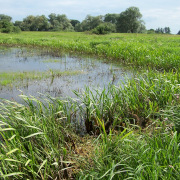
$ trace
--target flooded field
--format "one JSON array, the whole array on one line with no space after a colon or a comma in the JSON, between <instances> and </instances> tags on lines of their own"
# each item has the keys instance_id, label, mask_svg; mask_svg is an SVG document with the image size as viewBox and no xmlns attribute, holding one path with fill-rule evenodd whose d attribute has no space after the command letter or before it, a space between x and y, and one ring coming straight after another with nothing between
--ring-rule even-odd
<instances>
[{"instance_id":1,"label":"flooded field","mask_svg":"<svg viewBox=\"0 0 180 180\"><path fill-rule=\"evenodd\" d=\"M15 48L0 47L0 98L19 101L18 95L23 94L27 95L31 95L37 97L41 96L40 93L44 94L48 94L54 97L63 97L68 96L75 97L73 90L80 92L87 86L91 88L102 88L106 87L110 83L117 84L122 82L128 77L132 76L132 73L126 71L120 66L116 64L110 63L92 58L73 56L67 54L55 53L49 52L45 50L30 49L17 47ZM12 79L11 81L6 79L8 76Z\"/></svg>"}]
</instances>

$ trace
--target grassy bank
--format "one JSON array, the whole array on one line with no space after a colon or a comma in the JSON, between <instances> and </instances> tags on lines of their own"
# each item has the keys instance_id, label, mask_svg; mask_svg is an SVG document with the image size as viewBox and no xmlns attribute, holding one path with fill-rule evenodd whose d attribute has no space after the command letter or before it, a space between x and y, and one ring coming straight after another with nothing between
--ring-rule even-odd
<instances>
[{"instance_id":1,"label":"grassy bank","mask_svg":"<svg viewBox=\"0 0 180 180\"><path fill-rule=\"evenodd\" d=\"M0 159L0 174L2 178L7 179L113 179L180 179L180 172L180 77L179 73L180 63L180 46L179 48L180 37L176 36L152 35L116 34L101 36L90 35L82 33L26 32L19 34L0 34L0 43L4 45L32 46L44 48L48 48L55 51L65 50L71 52L77 52L83 54L90 54L120 62L127 65L136 67L141 69L141 73L137 74L135 78L125 82L123 86L117 86L109 85L108 89L91 91L87 86L85 92L80 94L74 91L78 99L73 99L69 98L65 101L51 97L40 100L30 97L22 96L26 104L24 105L5 100L0 105L1 136ZM91 136L87 135L80 137L79 131L82 132L81 128L86 130Z\"/></svg>"},{"instance_id":2,"label":"grassy bank","mask_svg":"<svg viewBox=\"0 0 180 180\"><path fill-rule=\"evenodd\" d=\"M104 57L110 59L117 60L125 64L138 67L148 67L157 69L161 70L165 69L166 70L172 69L179 70L180 65L179 64L180 54L179 47L180 37L176 35L154 35L132 34L113 34L100 36L96 35L90 35L82 33L68 32L23 32L19 34L0 34L0 44L5 45L37 46L45 47L49 49L58 50L65 50L69 52L73 51L74 52L84 54L89 54Z\"/></svg>"}]
</instances>

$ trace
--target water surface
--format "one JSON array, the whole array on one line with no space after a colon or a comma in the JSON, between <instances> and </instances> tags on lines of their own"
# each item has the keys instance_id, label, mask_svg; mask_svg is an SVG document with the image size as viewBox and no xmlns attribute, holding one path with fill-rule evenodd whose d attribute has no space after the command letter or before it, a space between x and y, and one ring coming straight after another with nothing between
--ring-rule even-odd
<instances>
[{"instance_id":1,"label":"water surface","mask_svg":"<svg viewBox=\"0 0 180 180\"><path fill-rule=\"evenodd\" d=\"M43 72L49 71L70 72L77 71L77 73L70 75L62 75L58 77L50 78L44 78L40 80L28 80L28 83L24 84L16 85L15 83L11 86L6 86L0 87L0 98L3 98L11 100L12 99L19 101L18 95L22 94L36 96L34 97L38 97L41 95L38 93L48 94L54 97L64 97L68 96L75 97L74 93L71 91L75 90L81 93L87 85L91 88L102 88L107 87L110 82L116 85L124 81L127 77L131 77L132 73L126 70L119 65L105 62L105 61L93 58L81 57L58 53L58 55L44 50L35 49L19 48L20 47L12 48L0 47L0 73L7 72L29 72L34 71Z\"/></svg>"}]
</instances>

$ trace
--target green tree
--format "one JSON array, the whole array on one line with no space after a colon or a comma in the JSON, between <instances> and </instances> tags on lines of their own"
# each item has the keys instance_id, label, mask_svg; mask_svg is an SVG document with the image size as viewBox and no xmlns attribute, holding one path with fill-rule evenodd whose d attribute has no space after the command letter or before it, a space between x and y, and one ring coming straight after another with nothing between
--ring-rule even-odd
<instances>
[{"instance_id":1,"label":"green tree","mask_svg":"<svg viewBox=\"0 0 180 180\"><path fill-rule=\"evenodd\" d=\"M19 27L20 27L21 29L22 21L15 21L14 26Z\"/></svg>"},{"instance_id":2,"label":"green tree","mask_svg":"<svg viewBox=\"0 0 180 180\"><path fill-rule=\"evenodd\" d=\"M70 20L70 22L75 29L75 27L76 25L81 23L79 22L81 21L76 20L72 20L74 19Z\"/></svg>"},{"instance_id":3,"label":"green tree","mask_svg":"<svg viewBox=\"0 0 180 180\"><path fill-rule=\"evenodd\" d=\"M171 32L170 28L168 27L164 27L166 28L157 28L155 31L155 33L162 34L166 33L164 34L170 34Z\"/></svg>"},{"instance_id":4,"label":"green tree","mask_svg":"<svg viewBox=\"0 0 180 180\"><path fill-rule=\"evenodd\" d=\"M147 34L155 34L155 30L153 29L149 29L148 31L147 29Z\"/></svg>"},{"instance_id":5,"label":"green tree","mask_svg":"<svg viewBox=\"0 0 180 180\"><path fill-rule=\"evenodd\" d=\"M164 31L166 34L170 34L171 32L170 28L169 27L165 27L164 30Z\"/></svg>"},{"instance_id":6,"label":"green tree","mask_svg":"<svg viewBox=\"0 0 180 180\"><path fill-rule=\"evenodd\" d=\"M33 26L36 26L36 30L39 31L48 31L50 26L47 18L43 15L39 16L36 16L35 18L35 22L34 20L35 25Z\"/></svg>"},{"instance_id":7,"label":"green tree","mask_svg":"<svg viewBox=\"0 0 180 180\"><path fill-rule=\"evenodd\" d=\"M81 31L89 31L95 28L102 23L103 23L103 16L99 15L101 16L95 16L87 15L85 19L86 20L83 20L79 28L83 30Z\"/></svg>"},{"instance_id":8,"label":"green tree","mask_svg":"<svg viewBox=\"0 0 180 180\"><path fill-rule=\"evenodd\" d=\"M13 23L12 23L7 20L1 20L0 23L0 31L3 33L8 33L13 32Z\"/></svg>"},{"instance_id":9,"label":"green tree","mask_svg":"<svg viewBox=\"0 0 180 180\"><path fill-rule=\"evenodd\" d=\"M177 34L178 35L180 35L180 29Z\"/></svg>"},{"instance_id":10,"label":"green tree","mask_svg":"<svg viewBox=\"0 0 180 180\"><path fill-rule=\"evenodd\" d=\"M49 25L50 27L48 20L44 15L38 16L29 15L28 17L27 15L27 17L23 19L23 21L20 26L21 29L25 31L45 31L49 30Z\"/></svg>"},{"instance_id":11,"label":"green tree","mask_svg":"<svg viewBox=\"0 0 180 180\"><path fill-rule=\"evenodd\" d=\"M118 14L109 14L109 13L105 15L104 18L104 22L108 22L114 24L116 24L118 19L120 15Z\"/></svg>"},{"instance_id":12,"label":"green tree","mask_svg":"<svg viewBox=\"0 0 180 180\"><path fill-rule=\"evenodd\" d=\"M35 22L36 17L32 15L31 15L27 16L27 17L23 19L23 21L21 25L22 30L25 31L37 31L37 28Z\"/></svg>"},{"instance_id":13,"label":"green tree","mask_svg":"<svg viewBox=\"0 0 180 180\"><path fill-rule=\"evenodd\" d=\"M116 28L115 24L109 23L103 23L99 25L91 31L94 33L97 34L108 34L114 32L116 32Z\"/></svg>"},{"instance_id":14,"label":"green tree","mask_svg":"<svg viewBox=\"0 0 180 180\"><path fill-rule=\"evenodd\" d=\"M66 16L65 14L59 15L59 14L57 15L53 13L52 13L47 17L49 17L50 27L51 30L56 31L73 31L74 29L71 23L70 22L70 21Z\"/></svg>"},{"instance_id":15,"label":"green tree","mask_svg":"<svg viewBox=\"0 0 180 180\"><path fill-rule=\"evenodd\" d=\"M125 12L120 13L120 15L117 21L117 31L123 33L142 33L145 29L144 21L140 18L142 18L142 14L140 13L139 8L135 7L129 7L129 8L124 11Z\"/></svg>"},{"instance_id":16,"label":"green tree","mask_svg":"<svg viewBox=\"0 0 180 180\"><path fill-rule=\"evenodd\" d=\"M0 32L5 33L9 33L13 32L18 33L21 31L20 28L14 26L12 22L11 23L12 17L8 16L9 15L0 14Z\"/></svg>"},{"instance_id":17,"label":"green tree","mask_svg":"<svg viewBox=\"0 0 180 180\"><path fill-rule=\"evenodd\" d=\"M0 21L6 21L11 22L12 18L13 17L7 16L9 15L0 14Z\"/></svg>"}]
</instances>

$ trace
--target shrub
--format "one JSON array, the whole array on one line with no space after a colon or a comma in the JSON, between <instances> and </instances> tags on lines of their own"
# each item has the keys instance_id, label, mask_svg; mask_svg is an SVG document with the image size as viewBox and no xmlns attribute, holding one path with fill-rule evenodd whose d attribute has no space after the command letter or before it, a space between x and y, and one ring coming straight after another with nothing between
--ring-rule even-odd
<instances>
[{"instance_id":1,"label":"shrub","mask_svg":"<svg viewBox=\"0 0 180 180\"><path fill-rule=\"evenodd\" d=\"M13 27L13 32L16 33L20 33L21 31L20 27L16 26Z\"/></svg>"},{"instance_id":2,"label":"shrub","mask_svg":"<svg viewBox=\"0 0 180 180\"><path fill-rule=\"evenodd\" d=\"M114 24L110 23L103 23L101 24L92 30L93 33L98 34L108 34L112 32L116 32L116 28Z\"/></svg>"}]
</instances>

